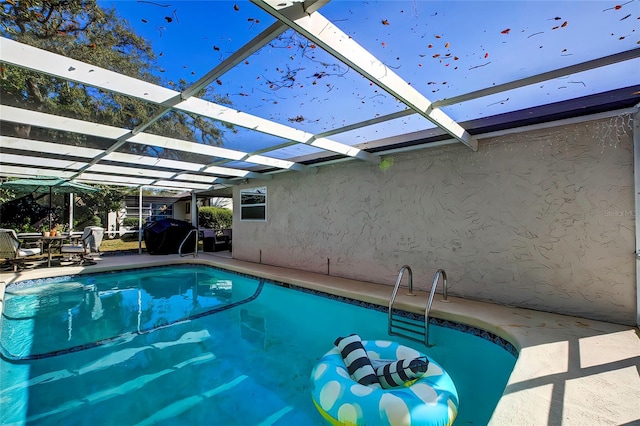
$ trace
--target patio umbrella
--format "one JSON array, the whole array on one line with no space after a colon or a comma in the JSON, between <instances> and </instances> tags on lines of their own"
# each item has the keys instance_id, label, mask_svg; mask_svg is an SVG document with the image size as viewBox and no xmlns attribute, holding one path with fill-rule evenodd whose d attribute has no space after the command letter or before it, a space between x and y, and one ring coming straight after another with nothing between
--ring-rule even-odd
<instances>
[{"instance_id":1,"label":"patio umbrella","mask_svg":"<svg viewBox=\"0 0 640 426\"><path fill-rule=\"evenodd\" d=\"M22 178L1 183L0 188L25 193L49 193L49 228L52 224L51 210L52 206L52 194L88 193L100 191L99 189L91 186L57 177L42 176L33 178Z\"/></svg>"}]
</instances>

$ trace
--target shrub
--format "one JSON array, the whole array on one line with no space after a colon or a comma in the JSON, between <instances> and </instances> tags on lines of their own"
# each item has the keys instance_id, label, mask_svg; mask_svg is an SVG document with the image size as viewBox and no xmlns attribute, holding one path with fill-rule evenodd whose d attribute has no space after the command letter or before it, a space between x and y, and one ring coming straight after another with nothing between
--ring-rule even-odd
<instances>
[{"instance_id":1,"label":"shrub","mask_svg":"<svg viewBox=\"0 0 640 426\"><path fill-rule=\"evenodd\" d=\"M86 227L91 226L102 226L102 223L100 217L96 215L92 215L90 216L84 217L80 219L75 222L74 229L82 230Z\"/></svg>"},{"instance_id":2,"label":"shrub","mask_svg":"<svg viewBox=\"0 0 640 426\"><path fill-rule=\"evenodd\" d=\"M220 229L224 229L231 228L232 224L232 211L229 209L211 206L199 207L199 226L203 228Z\"/></svg>"},{"instance_id":3,"label":"shrub","mask_svg":"<svg viewBox=\"0 0 640 426\"><path fill-rule=\"evenodd\" d=\"M137 229L138 227L138 217L127 217L123 219L123 224L121 224L125 227L128 227L132 229ZM144 226L144 221L143 224Z\"/></svg>"}]
</instances>

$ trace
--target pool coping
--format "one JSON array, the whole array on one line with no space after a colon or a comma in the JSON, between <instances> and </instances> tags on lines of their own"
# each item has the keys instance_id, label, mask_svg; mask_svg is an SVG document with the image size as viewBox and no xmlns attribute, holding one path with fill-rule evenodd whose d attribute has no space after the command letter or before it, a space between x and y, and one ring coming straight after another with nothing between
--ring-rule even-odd
<instances>
[{"instance_id":1,"label":"pool coping","mask_svg":"<svg viewBox=\"0 0 640 426\"><path fill-rule=\"evenodd\" d=\"M629 424L640 420L640 338L638 328L580 318L505 306L449 296L449 302L443 302L437 294L430 314L439 319L461 323L485 330L510 342L518 351L518 358L504 392L491 418L490 425L530 425L551 424L574 425L599 424ZM111 271L141 267L188 263L210 265L237 272L361 301L380 306L387 306L392 287L326 275L237 260L201 252L198 257L136 255L105 257L96 266L51 268L0 274L0 304L3 299L5 284L24 280L65 275ZM418 290L413 297L399 291L396 304L398 309L423 315L429 293Z\"/></svg>"}]
</instances>

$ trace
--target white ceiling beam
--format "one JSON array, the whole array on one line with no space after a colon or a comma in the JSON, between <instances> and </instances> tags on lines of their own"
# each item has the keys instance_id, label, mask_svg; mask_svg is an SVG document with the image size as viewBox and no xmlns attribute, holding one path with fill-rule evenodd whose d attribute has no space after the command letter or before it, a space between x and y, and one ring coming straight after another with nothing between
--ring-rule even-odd
<instances>
[{"instance_id":1,"label":"white ceiling beam","mask_svg":"<svg viewBox=\"0 0 640 426\"><path fill-rule=\"evenodd\" d=\"M457 96L433 102L434 108L452 105L503 92L554 79L568 75L591 70L629 60L640 58L640 48L636 48L631 50L620 52L615 54L557 69L552 71L541 73L536 75L489 87Z\"/></svg>"},{"instance_id":2,"label":"white ceiling beam","mask_svg":"<svg viewBox=\"0 0 640 426\"><path fill-rule=\"evenodd\" d=\"M93 184L104 184L133 187L143 186L152 187L160 189L167 189L202 190L204 185L180 182L170 186L154 184L154 179L147 179L129 176L87 173L81 176L83 177L74 180L78 182ZM75 171L68 171L46 168L41 168L30 165L18 166L1 164L0 169L0 176L7 177L24 177L53 176L68 179L75 175ZM224 179L215 179L215 183L227 181ZM205 185L206 189L210 189L212 185Z\"/></svg>"},{"instance_id":3,"label":"white ceiling beam","mask_svg":"<svg viewBox=\"0 0 640 426\"><path fill-rule=\"evenodd\" d=\"M409 109L403 110L369 119L345 126L332 129L315 135L317 138L324 137L329 137L334 135L348 132L353 130L357 130L361 128L378 124L397 119L409 116L416 114L416 111Z\"/></svg>"},{"instance_id":4,"label":"white ceiling beam","mask_svg":"<svg viewBox=\"0 0 640 426\"><path fill-rule=\"evenodd\" d=\"M433 107L432 102L396 74L388 67L318 12L311 12L304 8L305 3L276 0L252 0L253 3L277 19L283 21L293 29L322 48L330 54L346 64L421 115L473 150L477 151L477 140L473 137L453 119L449 117L442 111Z\"/></svg>"},{"instance_id":5,"label":"white ceiling beam","mask_svg":"<svg viewBox=\"0 0 640 426\"><path fill-rule=\"evenodd\" d=\"M281 22L276 22L227 58L193 84L181 92L179 99L174 97L169 101L163 104L164 108L158 111L148 118L134 129L133 129L129 138L140 133L159 120L172 110L174 105L181 100L185 100L193 96L223 74L228 71L267 44L288 28ZM304 166L301 165L293 170L304 170Z\"/></svg>"},{"instance_id":6,"label":"white ceiling beam","mask_svg":"<svg viewBox=\"0 0 640 426\"><path fill-rule=\"evenodd\" d=\"M176 181L164 180L159 180L154 182L154 185L178 189L187 190L187 189L192 190L206 190L211 189L213 184L201 184L189 182L190 183Z\"/></svg>"},{"instance_id":7,"label":"white ceiling beam","mask_svg":"<svg viewBox=\"0 0 640 426\"><path fill-rule=\"evenodd\" d=\"M252 163L256 163L260 164L269 165L276 168L290 170L296 170L298 163L286 160L273 158L260 155L250 155L244 160ZM307 167L307 170L317 170L317 168L313 167Z\"/></svg>"},{"instance_id":8,"label":"white ceiling beam","mask_svg":"<svg viewBox=\"0 0 640 426\"><path fill-rule=\"evenodd\" d=\"M109 187L110 186L121 186L131 188L136 188L145 185L141 185L121 182L108 182ZM107 184L107 182L101 181L89 180L81 178L77 178L73 181L93 185ZM153 189L163 189L158 187Z\"/></svg>"},{"instance_id":9,"label":"white ceiling beam","mask_svg":"<svg viewBox=\"0 0 640 426\"><path fill-rule=\"evenodd\" d=\"M198 98L192 97L176 105L175 108L180 110L189 112L263 133L304 144L314 145L315 136L311 133L242 112ZM338 142L334 142L331 149L323 148L326 150L377 164L381 161L380 157L362 150Z\"/></svg>"},{"instance_id":10,"label":"white ceiling beam","mask_svg":"<svg viewBox=\"0 0 640 426\"><path fill-rule=\"evenodd\" d=\"M67 156L81 157L89 160L100 154L102 150L92 148L78 147L51 142L46 142L30 139L19 138L7 136L0 136L0 141L3 149L8 149L19 150L27 152L36 152L46 154L51 154Z\"/></svg>"},{"instance_id":11,"label":"white ceiling beam","mask_svg":"<svg viewBox=\"0 0 640 426\"><path fill-rule=\"evenodd\" d=\"M128 175L134 177L145 177L151 175L155 178L170 178L176 174L173 172L168 172L155 169L154 170L130 167L100 164L93 164L86 169L86 172L101 173L116 175Z\"/></svg>"},{"instance_id":12,"label":"white ceiling beam","mask_svg":"<svg viewBox=\"0 0 640 426\"><path fill-rule=\"evenodd\" d=\"M168 100L179 96L179 92L92 65L9 39L2 37L0 43L1 58L3 62L12 64L79 83L85 84L155 103L159 105Z\"/></svg>"},{"instance_id":13,"label":"white ceiling beam","mask_svg":"<svg viewBox=\"0 0 640 426\"><path fill-rule=\"evenodd\" d=\"M170 107L264 133L306 144L311 144L315 141L313 134L266 120L261 118L193 97L179 103L181 96L179 92L119 74L115 72L94 66L2 37L0 37L0 48L3 62L90 86ZM377 164L382 160L379 156L336 142L340 149L334 152ZM116 147L123 143L124 135Z\"/></svg>"},{"instance_id":14,"label":"white ceiling beam","mask_svg":"<svg viewBox=\"0 0 640 426\"><path fill-rule=\"evenodd\" d=\"M561 77L606 66L625 61L640 58L640 48L636 48L631 50L584 62L528 77L489 87L457 96L434 101L431 105L435 108L439 108L465 102L487 96L492 95ZM316 137L332 136L376 124L416 114L416 111L407 109L402 111L392 113L380 116L367 120L341 127L329 130L316 135ZM474 135L475 139L479 139L478 135Z\"/></svg>"},{"instance_id":15,"label":"white ceiling beam","mask_svg":"<svg viewBox=\"0 0 640 426\"><path fill-rule=\"evenodd\" d=\"M67 171L76 171L87 164L86 163L77 161L54 159L45 157L41 157L26 155L20 155L1 153L0 156L0 166L3 168L5 164L10 165L15 165L30 166L46 168L61 169ZM0 137L0 144L4 144L4 137Z\"/></svg>"},{"instance_id":16,"label":"white ceiling beam","mask_svg":"<svg viewBox=\"0 0 640 426\"><path fill-rule=\"evenodd\" d=\"M49 114L31 110L4 105L0 105L0 120L5 121L51 129L112 139L120 138L130 132L129 130L104 125L56 115Z\"/></svg>"},{"instance_id":17,"label":"white ceiling beam","mask_svg":"<svg viewBox=\"0 0 640 426\"><path fill-rule=\"evenodd\" d=\"M226 168L218 166L211 166L200 170L206 173L209 173L215 175L224 175L236 177L242 177L247 178L250 172L243 170L235 169L231 169L236 171L234 172L229 172L229 168ZM270 180L265 177L265 179Z\"/></svg>"},{"instance_id":18,"label":"white ceiling beam","mask_svg":"<svg viewBox=\"0 0 640 426\"><path fill-rule=\"evenodd\" d=\"M190 153L195 152L206 155L239 161L243 161L266 166L299 171L307 171L315 168L292 162L270 157L253 155L245 152L207 145L146 133L139 133L129 138L127 142L143 145L146 145ZM131 132L126 129L64 117L4 105L0 105L0 118L5 121L82 134L110 139L117 139L125 136ZM98 152L91 157L97 157ZM73 147L74 150L80 148Z\"/></svg>"},{"instance_id":19,"label":"white ceiling beam","mask_svg":"<svg viewBox=\"0 0 640 426\"><path fill-rule=\"evenodd\" d=\"M132 164L140 164L151 167L158 167L180 171L187 171L208 173L216 175L223 175L236 177L249 178L264 180L270 180L273 178L269 175L265 175L244 170L230 168L220 167L211 168L201 164L175 160L124 153L116 152L112 152L103 158L108 161Z\"/></svg>"},{"instance_id":20,"label":"white ceiling beam","mask_svg":"<svg viewBox=\"0 0 640 426\"><path fill-rule=\"evenodd\" d=\"M127 176L120 180L117 176L90 173L86 173L79 179L75 179L75 181L86 183L101 184L109 183L108 184L127 186L140 186L167 189L188 191L189 190L206 190L211 188L212 184L205 185L191 182L183 182L149 179L139 178Z\"/></svg>"},{"instance_id":21,"label":"white ceiling beam","mask_svg":"<svg viewBox=\"0 0 640 426\"><path fill-rule=\"evenodd\" d=\"M6 165L2 164L0 168L0 176L7 177L26 177L47 176L62 177L60 178L70 179L75 173L71 171L56 170L34 167L30 165L28 166L20 166Z\"/></svg>"},{"instance_id":22,"label":"white ceiling beam","mask_svg":"<svg viewBox=\"0 0 640 426\"><path fill-rule=\"evenodd\" d=\"M249 155L243 152L209 145L200 144L183 140L147 133L138 133L130 138L128 142L140 145L145 145L183 152L191 153L196 152L199 154L235 160L242 160Z\"/></svg>"},{"instance_id":23,"label":"white ceiling beam","mask_svg":"<svg viewBox=\"0 0 640 426\"><path fill-rule=\"evenodd\" d=\"M85 158L87 162L78 162L67 160L61 160L49 157L33 157L29 155L19 154L0 153L0 163L32 164L41 166L62 169L71 169L77 171L84 167L88 170L99 171L113 175L133 175L146 173L148 175L158 177L167 177L187 171L211 174L214 178L220 175L234 177L249 178L263 180L272 180L272 175L251 172L244 170L216 166L212 167L198 163L194 163L127 153L113 152L104 157L104 160L127 164L135 167L127 172L128 167L104 164L89 165L89 161L104 151L94 148L78 147L56 143L4 136L0 136L0 144L4 150L11 149L15 151L36 152L58 156L64 155ZM174 170L174 173L152 169L159 168ZM135 166L147 166L146 167L136 169Z\"/></svg>"},{"instance_id":24,"label":"white ceiling beam","mask_svg":"<svg viewBox=\"0 0 640 426\"><path fill-rule=\"evenodd\" d=\"M154 181L152 178L143 178L128 176L120 176L104 174L86 173L80 178L75 180L77 181L88 182L96 184L116 184L130 186L151 186Z\"/></svg>"},{"instance_id":25,"label":"white ceiling beam","mask_svg":"<svg viewBox=\"0 0 640 426\"><path fill-rule=\"evenodd\" d=\"M183 180L200 183L206 183L210 185L216 183L220 183L218 182L224 178L212 179L209 176L197 175L186 173L180 173L175 176L175 179L179 180Z\"/></svg>"}]
</instances>

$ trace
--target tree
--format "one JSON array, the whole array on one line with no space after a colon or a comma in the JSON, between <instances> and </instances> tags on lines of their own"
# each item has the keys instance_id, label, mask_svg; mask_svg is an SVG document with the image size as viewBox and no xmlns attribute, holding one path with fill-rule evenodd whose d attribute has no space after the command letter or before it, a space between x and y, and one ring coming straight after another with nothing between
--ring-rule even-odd
<instances>
[{"instance_id":1,"label":"tree","mask_svg":"<svg viewBox=\"0 0 640 426\"><path fill-rule=\"evenodd\" d=\"M94 193L82 194L82 198L85 207L77 208L76 222L79 229L92 225L104 226L108 223L107 216L109 212L115 212L118 216L123 204L125 195L120 188L103 185L93 185L101 189ZM119 223L119 216L115 222Z\"/></svg>"},{"instance_id":2,"label":"tree","mask_svg":"<svg viewBox=\"0 0 640 426\"><path fill-rule=\"evenodd\" d=\"M18 232L30 232L39 231L40 226L47 222L49 209L38 203L33 194L29 194L20 196L12 191L0 190L0 228L14 229ZM3 196L8 195L8 199Z\"/></svg>"},{"instance_id":3,"label":"tree","mask_svg":"<svg viewBox=\"0 0 640 426\"><path fill-rule=\"evenodd\" d=\"M152 83L161 84L160 71L149 42L137 35L127 22L119 17L113 9L102 9L95 0L5 0L0 11L0 34L8 38ZM58 115L132 129L144 122L158 110L158 106L119 94L104 91L8 65L2 65L0 92L4 103ZM170 112L144 131L212 145L222 145L222 125L229 129L233 128L206 118L184 113ZM3 123L3 133L20 137L55 141L102 148L109 145L112 141L27 126ZM176 158L179 153L132 144L126 144L130 152L142 151L155 156ZM174 84L175 90L181 90L188 86L187 81L181 80ZM230 104L227 98L216 97L210 100L220 103ZM197 95L204 97L208 96L204 90ZM182 159L188 160L184 153L180 153Z\"/></svg>"}]
</instances>

